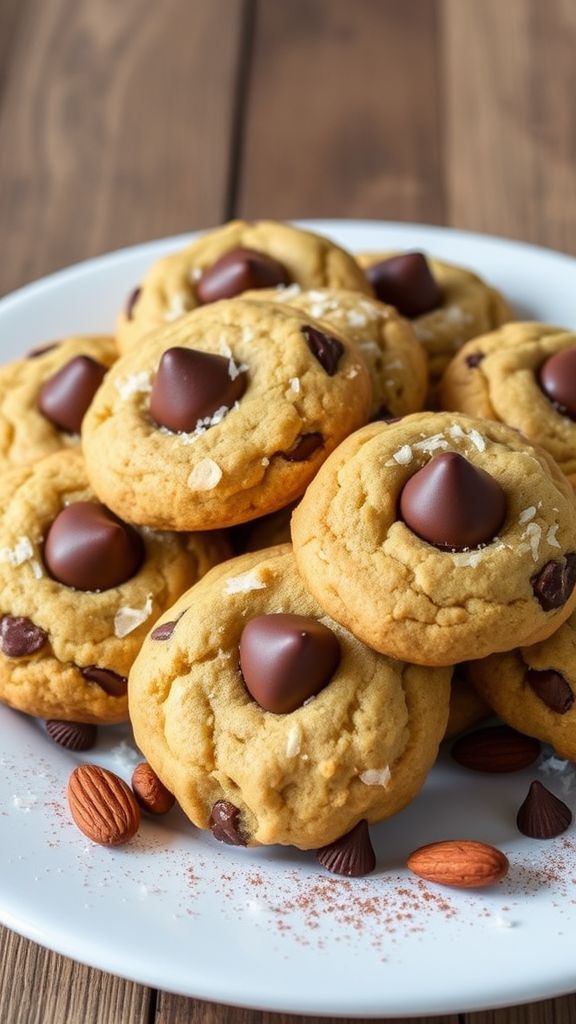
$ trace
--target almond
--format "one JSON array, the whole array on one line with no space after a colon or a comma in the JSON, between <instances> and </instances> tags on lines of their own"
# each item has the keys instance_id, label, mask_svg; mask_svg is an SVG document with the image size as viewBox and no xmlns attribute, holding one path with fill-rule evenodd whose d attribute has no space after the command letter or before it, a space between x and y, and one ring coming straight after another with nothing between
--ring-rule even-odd
<instances>
[{"instance_id":1,"label":"almond","mask_svg":"<svg viewBox=\"0 0 576 1024\"><path fill-rule=\"evenodd\" d=\"M118 845L128 842L135 834L140 824L140 812L133 794L127 785L112 772L93 764L85 764L76 768L70 777L68 785L68 801L73 820L82 833L96 843L103 845Z\"/></svg>"},{"instance_id":2,"label":"almond","mask_svg":"<svg viewBox=\"0 0 576 1024\"><path fill-rule=\"evenodd\" d=\"M488 886L497 882L507 874L509 864L505 855L498 849L482 842L467 840L451 840L431 844L421 847L412 853L407 860L407 867L420 877L439 884L463 888L472 888Z\"/></svg>"},{"instance_id":3,"label":"almond","mask_svg":"<svg viewBox=\"0 0 576 1024\"><path fill-rule=\"evenodd\" d=\"M508 726L504 725L483 728L460 737L451 748L452 757L462 766L477 771L491 773L503 773L521 770L534 763L540 754L541 747L538 740L520 733Z\"/></svg>"},{"instance_id":4,"label":"almond","mask_svg":"<svg viewBox=\"0 0 576 1024\"><path fill-rule=\"evenodd\" d=\"M147 762L142 762L135 767L132 778L132 787L137 801L144 810L152 814L159 815L165 814L174 806L175 798L164 785Z\"/></svg>"}]
</instances>

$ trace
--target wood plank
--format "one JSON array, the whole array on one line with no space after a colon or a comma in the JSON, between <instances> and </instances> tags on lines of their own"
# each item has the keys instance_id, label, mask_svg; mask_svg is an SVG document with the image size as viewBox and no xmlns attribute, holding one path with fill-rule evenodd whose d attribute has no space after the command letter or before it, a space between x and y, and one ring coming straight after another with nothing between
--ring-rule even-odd
<instances>
[{"instance_id":1,"label":"wood plank","mask_svg":"<svg viewBox=\"0 0 576 1024\"><path fill-rule=\"evenodd\" d=\"M159 997L155 1024L362 1024L362 1019L315 1017L305 1017L229 1007L223 1005L207 1003L175 996L168 996L163 992ZM434 1017L435 1024L458 1024L458 1016ZM404 1018L402 1024L430 1024L430 1018ZM401 1024L392 1018L387 1018L387 1024Z\"/></svg>"},{"instance_id":2,"label":"wood plank","mask_svg":"<svg viewBox=\"0 0 576 1024\"><path fill-rule=\"evenodd\" d=\"M0 264L0 293L53 269L111 248L220 221L225 214L229 174L228 157L232 127L240 32L245 3L226 0L171 0L170 4L141 5L140 0L50 0L29 0L23 7L13 47L0 112L0 225L4 252L11 255Z\"/></svg>"},{"instance_id":3,"label":"wood plank","mask_svg":"<svg viewBox=\"0 0 576 1024\"><path fill-rule=\"evenodd\" d=\"M354 216L443 222L444 214L440 111L437 4L432 0L293 0L289 3L257 2L237 212L247 217Z\"/></svg>"},{"instance_id":4,"label":"wood plank","mask_svg":"<svg viewBox=\"0 0 576 1024\"><path fill-rule=\"evenodd\" d=\"M5 929L0 929L0 1020L5 1024L117 1024L144 1024L148 1019L151 994L147 988L80 965L71 960L49 952Z\"/></svg>"},{"instance_id":5,"label":"wood plank","mask_svg":"<svg viewBox=\"0 0 576 1024\"><path fill-rule=\"evenodd\" d=\"M567 100L576 86L576 8L571 0L552 0L543 6L539 0L485 0L481 3L463 3L459 0L442 0L442 33L446 90L445 127L448 222L462 227L520 238L576 253L576 140L572 107Z\"/></svg>"},{"instance_id":6,"label":"wood plank","mask_svg":"<svg viewBox=\"0 0 576 1024\"><path fill-rule=\"evenodd\" d=\"M464 1024L572 1024L576 1018L576 995L571 995L554 1000L550 1000L503 1009L464 1015Z\"/></svg>"}]
</instances>

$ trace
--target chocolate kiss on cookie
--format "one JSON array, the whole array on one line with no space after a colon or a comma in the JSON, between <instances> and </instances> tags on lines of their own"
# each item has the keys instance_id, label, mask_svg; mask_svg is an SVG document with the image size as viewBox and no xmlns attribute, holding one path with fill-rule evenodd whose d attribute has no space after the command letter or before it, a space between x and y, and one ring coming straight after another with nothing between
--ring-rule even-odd
<instances>
[{"instance_id":1,"label":"chocolate kiss on cookie","mask_svg":"<svg viewBox=\"0 0 576 1024\"><path fill-rule=\"evenodd\" d=\"M231 360L221 356L181 347L173 347L164 352L153 384L150 401L150 412L156 422L174 432L193 432L201 420L212 416L218 409L231 407L244 393L247 383L247 373L236 370L233 378L230 373Z\"/></svg>"},{"instance_id":2,"label":"chocolate kiss on cookie","mask_svg":"<svg viewBox=\"0 0 576 1024\"><path fill-rule=\"evenodd\" d=\"M38 398L38 406L42 414L61 430L71 433L79 433L84 416L107 371L107 367L88 356L81 355L72 359L44 383L40 390Z\"/></svg>"},{"instance_id":3,"label":"chocolate kiss on cookie","mask_svg":"<svg viewBox=\"0 0 576 1024\"><path fill-rule=\"evenodd\" d=\"M442 301L442 292L430 269L425 256L419 252L411 252L398 255L377 263L366 269L365 273L379 300L393 306L403 315L409 318L415 318L438 307Z\"/></svg>"},{"instance_id":4,"label":"chocolate kiss on cookie","mask_svg":"<svg viewBox=\"0 0 576 1024\"><path fill-rule=\"evenodd\" d=\"M240 247L227 253L205 271L197 285L197 296L202 305L236 296L248 290L289 285L290 279L286 270L281 263L268 255L249 248Z\"/></svg>"},{"instance_id":5,"label":"chocolate kiss on cookie","mask_svg":"<svg viewBox=\"0 0 576 1024\"><path fill-rule=\"evenodd\" d=\"M503 524L506 513L506 498L504 492L495 479L456 452L446 452L433 458L407 482L400 496L400 515L407 526L419 537L437 547L460 550L486 544L495 537Z\"/></svg>"},{"instance_id":6,"label":"chocolate kiss on cookie","mask_svg":"<svg viewBox=\"0 0 576 1024\"><path fill-rule=\"evenodd\" d=\"M83 501L70 504L60 512L50 527L44 546L44 561L49 574L59 582L82 591L95 591L106 590L124 583L138 571L145 554L144 546L139 534L130 526L122 521L103 505L96 502Z\"/></svg>"},{"instance_id":7,"label":"chocolate kiss on cookie","mask_svg":"<svg viewBox=\"0 0 576 1024\"><path fill-rule=\"evenodd\" d=\"M548 398L558 406L570 418L576 421L576 346L556 353L544 362L539 371L539 378L542 389Z\"/></svg>"},{"instance_id":8,"label":"chocolate kiss on cookie","mask_svg":"<svg viewBox=\"0 0 576 1024\"><path fill-rule=\"evenodd\" d=\"M330 681L340 662L340 647L336 635L327 627L313 618L291 614L271 614L257 617L249 621L242 631L240 642L240 665L247 690L262 708L276 714L287 714L301 706L307 699L321 691Z\"/></svg>"}]
</instances>

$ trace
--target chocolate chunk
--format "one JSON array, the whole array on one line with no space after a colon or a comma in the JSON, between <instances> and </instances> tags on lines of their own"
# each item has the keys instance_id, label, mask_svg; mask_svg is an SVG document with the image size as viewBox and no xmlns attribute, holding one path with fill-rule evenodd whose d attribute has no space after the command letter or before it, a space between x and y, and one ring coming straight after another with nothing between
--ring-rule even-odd
<instances>
[{"instance_id":1,"label":"chocolate chunk","mask_svg":"<svg viewBox=\"0 0 576 1024\"><path fill-rule=\"evenodd\" d=\"M558 798L539 781L532 781L528 794L517 814L517 826L520 832L531 838L540 839L551 839L565 832L571 824L572 818L572 813L566 804Z\"/></svg>"},{"instance_id":2,"label":"chocolate chunk","mask_svg":"<svg viewBox=\"0 0 576 1024\"><path fill-rule=\"evenodd\" d=\"M240 810L229 801L221 800L213 805L209 821L209 826L215 838L229 845L238 846L247 846L247 840L242 831L240 823Z\"/></svg>"},{"instance_id":3,"label":"chocolate chunk","mask_svg":"<svg viewBox=\"0 0 576 1024\"><path fill-rule=\"evenodd\" d=\"M338 363L345 350L344 346L341 341L333 336L320 331L309 325L300 328L310 350L315 357L329 376L334 376L337 370Z\"/></svg>"},{"instance_id":4,"label":"chocolate chunk","mask_svg":"<svg viewBox=\"0 0 576 1024\"><path fill-rule=\"evenodd\" d=\"M484 359L486 354L479 352L469 354L465 359L466 364L471 368L477 368Z\"/></svg>"},{"instance_id":5,"label":"chocolate chunk","mask_svg":"<svg viewBox=\"0 0 576 1024\"><path fill-rule=\"evenodd\" d=\"M576 346L556 353L546 360L540 368L539 379L542 389L548 398L557 406L559 411L571 419L576 421Z\"/></svg>"},{"instance_id":6,"label":"chocolate chunk","mask_svg":"<svg viewBox=\"0 0 576 1024\"><path fill-rule=\"evenodd\" d=\"M249 290L290 285L290 277L282 264L267 254L248 248L239 247L227 253L214 263L212 267L204 271L196 289L198 299L203 305L223 299L231 298Z\"/></svg>"},{"instance_id":7,"label":"chocolate chunk","mask_svg":"<svg viewBox=\"0 0 576 1024\"><path fill-rule=\"evenodd\" d=\"M47 720L46 725L47 733L53 741L66 749L74 751L85 751L90 749L95 745L98 730L96 724L56 720Z\"/></svg>"},{"instance_id":8,"label":"chocolate chunk","mask_svg":"<svg viewBox=\"0 0 576 1024\"><path fill-rule=\"evenodd\" d=\"M400 496L400 515L408 527L419 537L437 547L461 550L488 543L498 534L506 515L506 495L493 477L456 452L447 452L436 456L409 479Z\"/></svg>"},{"instance_id":9,"label":"chocolate chunk","mask_svg":"<svg viewBox=\"0 0 576 1024\"><path fill-rule=\"evenodd\" d=\"M544 611L552 610L563 606L571 595L576 583L576 553L570 553L565 556L564 563L553 560L546 563L539 573L531 578L531 582L534 595Z\"/></svg>"},{"instance_id":10,"label":"chocolate chunk","mask_svg":"<svg viewBox=\"0 0 576 1024\"><path fill-rule=\"evenodd\" d=\"M102 504L95 502L83 501L70 504L61 511L52 524L47 535L44 550L44 561L49 574L59 582L82 591L106 590L124 583L138 571L145 555L145 549L140 536L133 528L121 520Z\"/></svg>"},{"instance_id":11,"label":"chocolate chunk","mask_svg":"<svg viewBox=\"0 0 576 1024\"><path fill-rule=\"evenodd\" d=\"M247 691L262 708L275 714L287 714L299 707L310 697L317 694L330 682L340 662L340 647L337 637L328 627L310 617L288 614L270 614L252 618L243 629L240 640L240 665Z\"/></svg>"},{"instance_id":12,"label":"chocolate chunk","mask_svg":"<svg viewBox=\"0 0 576 1024\"><path fill-rule=\"evenodd\" d=\"M394 415L384 403L378 409L371 418L371 422L381 421L391 423L398 422L401 418Z\"/></svg>"},{"instance_id":13,"label":"chocolate chunk","mask_svg":"<svg viewBox=\"0 0 576 1024\"><path fill-rule=\"evenodd\" d=\"M26 354L26 358L30 359L37 358L57 348L60 342L54 342L31 350Z\"/></svg>"},{"instance_id":14,"label":"chocolate chunk","mask_svg":"<svg viewBox=\"0 0 576 1024\"><path fill-rule=\"evenodd\" d=\"M68 362L42 385L38 398L38 408L47 419L61 430L70 433L79 433L84 416L107 371L107 367L88 356L80 355Z\"/></svg>"},{"instance_id":15,"label":"chocolate chunk","mask_svg":"<svg viewBox=\"0 0 576 1024\"><path fill-rule=\"evenodd\" d=\"M425 256L420 252L409 252L386 259L367 268L365 273L379 300L393 306L403 315L410 318L415 318L439 307L442 302L442 292L431 271Z\"/></svg>"},{"instance_id":16,"label":"chocolate chunk","mask_svg":"<svg viewBox=\"0 0 576 1024\"><path fill-rule=\"evenodd\" d=\"M47 640L47 633L26 617L14 617L5 615L0 620L0 648L4 654L10 657L20 657L30 655L41 649Z\"/></svg>"},{"instance_id":17,"label":"chocolate chunk","mask_svg":"<svg viewBox=\"0 0 576 1024\"><path fill-rule=\"evenodd\" d=\"M376 860L366 820L362 819L353 829L343 836L318 850L316 855L317 859L325 868L333 873L347 877L360 877L370 873L375 869Z\"/></svg>"},{"instance_id":18,"label":"chocolate chunk","mask_svg":"<svg viewBox=\"0 0 576 1024\"><path fill-rule=\"evenodd\" d=\"M168 621L159 625L153 629L150 635L151 640L162 641L169 639L173 633L179 619L176 620Z\"/></svg>"},{"instance_id":19,"label":"chocolate chunk","mask_svg":"<svg viewBox=\"0 0 576 1024\"><path fill-rule=\"evenodd\" d=\"M110 696L125 696L127 692L127 678L119 675L111 670L94 666L89 666L80 669L82 676L88 681L96 684Z\"/></svg>"},{"instance_id":20,"label":"chocolate chunk","mask_svg":"<svg viewBox=\"0 0 576 1024\"><path fill-rule=\"evenodd\" d=\"M278 452L279 455L291 462L300 462L305 461L316 451L323 446L324 440L322 434L318 433L310 433L301 436L292 448L287 451Z\"/></svg>"},{"instance_id":21,"label":"chocolate chunk","mask_svg":"<svg viewBox=\"0 0 576 1024\"><path fill-rule=\"evenodd\" d=\"M201 420L212 417L217 410L230 407L244 394L247 384L247 373L237 369L231 360L221 356L186 348L174 347L165 351L161 359L153 385L150 400L150 412L156 422L174 432L193 432Z\"/></svg>"},{"instance_id":22,"label":"chocolate chunk","mask_svg":"<svg viewBox=\"0 0 576 1024\"><path fill-rule=\"evenodd\" d=\"M132 290L128 297L125 308L125 315L128 320L133 320L133 315L134 307L140 296L142 290L140 286L138 286Z\"/></svg>"},{"instance_id":23,"label":"chocolate chunk","mask_svg":"<svg viewBox=\"0 0 576 1024\"><path fill-rule=\"evenodd\" d=\"M574 694L565 677L553 669L540 671L529 668L525 675L526 681L539 699L552 711L562 715L568 712L574 703Z\"/></svg>"}]
</instances>

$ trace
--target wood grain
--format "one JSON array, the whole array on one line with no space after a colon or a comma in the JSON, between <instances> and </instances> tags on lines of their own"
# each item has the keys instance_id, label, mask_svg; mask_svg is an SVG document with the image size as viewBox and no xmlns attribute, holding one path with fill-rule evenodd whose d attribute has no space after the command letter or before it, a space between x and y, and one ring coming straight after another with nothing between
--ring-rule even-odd
<instances>
[{"instance_id":1,"label":"wood grain","mask_svg":"<svg viewBox=\"0 0 576 1024\"><path fill-rule=\"evenodd\" d=\"M217 1004L211 1004L160 993L157 1008L157 1016L154 1024L229 1024L305 1024L352 1024L352 1018L310 1017L303 1018L299 1016L233 1008ZM435 1024L458 1024L458 1016L434 1017ZM426 1018L412 1018L408 1020L404 1019L403 1024L425 1024ZM387 1024L400 1024L394 1018L387 1018ZM362 1024L362 1020L355 1018L354 1024Z\"/></svg>"},{"instance_id":2,"label":"wood grain","mask_svg":"<svg viewBox=\"0 0 576 1024\"><path fill-rule=\"evenodd\" d=\"M465 1015L465 1024L571 1024L576 1018L576 996L571 995L554 1000L550 1000L504 1009Z\"/></svg>"}]
</instances>

